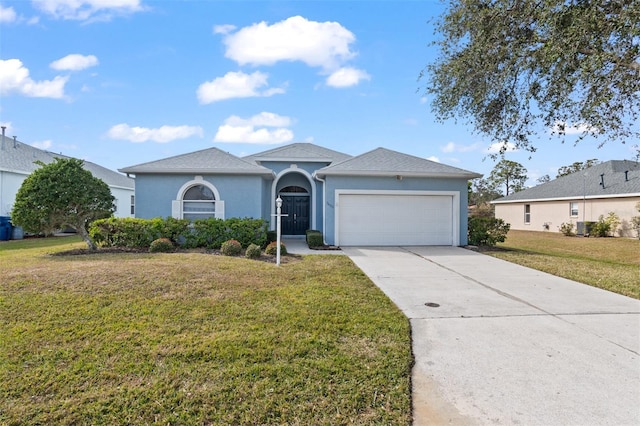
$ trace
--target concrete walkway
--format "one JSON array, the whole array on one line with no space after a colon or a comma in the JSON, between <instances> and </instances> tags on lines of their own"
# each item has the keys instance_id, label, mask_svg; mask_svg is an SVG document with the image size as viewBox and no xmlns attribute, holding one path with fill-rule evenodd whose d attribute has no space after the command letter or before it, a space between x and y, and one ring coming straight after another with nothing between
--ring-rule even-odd
<instances>
[{"instance_id":1,"label":"concrete walkway","mask_svg":"<svg viewBox=\"0 0 640 426\"><path fill-rule=\"evenodd\" d=\"M342 249L396 304L411 321L415 365L412 373L414 425L640 425L640 301L560 278L457 247L355 248Z\"/></svg>"}]
</instances>

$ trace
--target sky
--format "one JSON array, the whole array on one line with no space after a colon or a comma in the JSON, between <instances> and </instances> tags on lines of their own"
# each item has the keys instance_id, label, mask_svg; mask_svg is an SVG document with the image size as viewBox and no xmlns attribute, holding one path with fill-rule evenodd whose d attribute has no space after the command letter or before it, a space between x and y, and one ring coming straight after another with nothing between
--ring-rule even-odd
<instances>
[{"instance_id":1,"label":"sky","mask_svg":"<svg viewBox=\"0 0 640 426\"><path fill-rule=\"evenodd\" d=\"M382 147L488 175L497 163L488 156L497 149L497 141L487 140L459 121L438 122L430 108L431 99L423 93L427 80L418 78L421 71L437 58L432 25L444 9L438 0L267 1L113 0L0 0L0 124L7 127L6 135L42 149L90 161L113 170L212 147L241 157L295 142L308 142L355 156ZM510 149L504 156L525 166L531 187L541 175L556 176L558 168L580 160L633 159L637 142L608 143L599 149L600 140L587 139L575 144L578 136L568 135L565 142L549 138L550 130L541 127L535 153Z\"/></svg>"}]
</instances>

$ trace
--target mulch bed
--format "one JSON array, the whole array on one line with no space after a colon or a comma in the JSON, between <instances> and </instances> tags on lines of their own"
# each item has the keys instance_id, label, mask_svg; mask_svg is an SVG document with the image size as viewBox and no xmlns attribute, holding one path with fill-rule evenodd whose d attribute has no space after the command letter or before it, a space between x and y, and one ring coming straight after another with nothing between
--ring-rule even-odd
<instances>
[{"instance_id":1,"label":"mulch bed","mask_svg":"<svg viewBox=\"0 0 640 426\"><path fill-rule=\"evenodd\" d=\"M101 254L123 254L130 253L134 254L149 253L148 248L113 247L102 247L95 250L90 250L87 248L83 248L68 250L52 253L51 256L87 256ZM168 253L199 253L217 256L224 256L220 250L210 249L178 249ZM280 263L283 264L295 262L301 260L302 256L294 254L288 254L284 255L281 255ZM252 260L255 260L270 263L276 263L276 256L263 254L258 258ZM235 257L244 257L244 254Z\"/></svg>"}]
</instances>

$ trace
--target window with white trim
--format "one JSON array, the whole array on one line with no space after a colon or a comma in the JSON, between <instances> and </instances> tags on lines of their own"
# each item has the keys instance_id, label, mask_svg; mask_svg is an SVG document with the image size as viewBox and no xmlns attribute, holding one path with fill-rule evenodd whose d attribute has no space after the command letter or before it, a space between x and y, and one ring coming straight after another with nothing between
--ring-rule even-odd
<instances>
[{"instance_id":1,"label":"window with white trim","mask_svg":"<svg viewBox=\"0 0 640 426\"><path fill-rule=\"evenodd\" d=\"M570 216L573 217L578 217L579 211L578 202L570 202Z\"/></svg>"},{"instance_id":2,"label":"window with white trim","mask_svg":"<svg viewBox=\"0 0 640 426\"><path fill-rule=\"evenodd\" d=\"M524 207L524 223L526 224L530 224L531 214L531 208L530 204L525 204Z\"/></svg>"},{"instance_id":3,"label":"window with white trim","mask_svg":"<svg viewBox=\"0 0 640 426\"><path fill-rule=\"evenodd\" d=\"M186 190L182 199L182 214L183 218L192 220L199 219L203 219L215 217L216 209L216 203L215 196L210 188L204 185L200 184L199 185L195 185Z\"/></svg>"}]
</instances>

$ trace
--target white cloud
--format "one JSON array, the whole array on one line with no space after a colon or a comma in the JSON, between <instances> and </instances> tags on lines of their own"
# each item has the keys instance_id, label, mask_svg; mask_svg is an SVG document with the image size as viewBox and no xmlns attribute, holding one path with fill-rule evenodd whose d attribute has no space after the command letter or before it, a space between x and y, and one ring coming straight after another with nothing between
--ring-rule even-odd
<instances>
[{"instance_id":1,"label":"white cloud","mask_svg":"<svg viewBox=\"0 0 640 426\"><path fill-rule=\"evenodd\" d=\"M510 142L498 142L491 144L487 150L487 152L493 154L497 154L501 152L511 152L516 151L518 150L514 144Z\"/></svg>"},{"instance_id":2,"label":"white cloud","mask_svg":"<svg viewBox=\"0 0 640 426\"><path fill-rule=\"evenodd\" d=\"M328 86L339 88L346 87L350 87L359 84L363 80L369 80L372 78L365 71L354 68L349 67L345 67L339 69L331 74L327 79L326 82Z\"/></svg>"},{"instance_id":3,"label":"white cloud","mask_svg":"<svg viewBox=\"0 0 640 426\"><path fill-rule=\"evenodd\" d=\"M213 29L214 34L224 34L224 35L228 34L236 29L235 25L226 24L224 25L215 25Z\"/></svg>"},{"instance_id":4,"label":"white cloud","mask_svg":"<svg viewBox=\"0 0 640 426\"><path fill-rule=\"evenodd\" d=\"M43 141L35 142L30 145L33 146L33 147L44 150L49 150L53 145L53 144L51 140L45 140Z\"/></svg>"},{"instance_id":5,"label":"white cloud","mask_svg":"<svg viewBox=\"0 0 640 426\"><path fill-rule=\"evenodd\" d=\"M574 125L571 125L565 122L560 121L556 121L551 130L552 133L557 133L561 134L572 135L581 134L586 132L591 133L599 133L599 129L590 125L586 123L578 123Z\"/></svg>"},{"instance_id":6,"label":"white cloud","mask_svg":"<svg viewBox=\"0 0 640 426\"><path fill-rule=\"evenodd\" d=\"M428 160L440 163L440 159L438 157L434 156L429 156L431 157L427 157Z\"/></svg>"},{"instance_id":7,"label":"white cloud","mask_svg":"<svg viewBox=\"0 0 640 426\"><path fill-rule=\"evenodd\" d=\"M17 20L17 15L15 11L12 7L3 7L0 3L0 23L9 23L13 22Z\"/></svg>"},{"instance_id":8,"label":"white cloud","mask_svg":"<svg viewBox=\"0 0 640 426\"><path fill-rule=\"evenodd\" d=\"M247 119L244 119L236 115L231 116L225 120L225 124L236 126L250 125L253 126L280 127L289 127L292 123L292 118L285 116L281 116L277 114L268 112L262 112Z\"/></svg>"},{"instance_id":9,"label":"white cloud","mask_svg":"<svg viewBox=\"0 0 640 426\"><path fill-rule=\"evenodd\" d=\"M440 147L441 151L445 153L460 152L470 152L478 150L480 144L476 143L469 145L465 145L457 144L453 142L449 142L445 145Z\"/></svg>"},{"instance_id":10,"label":"white cloud","mask_svg":"<svg viewBox=\"0 0 640 426\"><path fill-rule=\"evenodd\" d=\"M261 91L259 89L267 85L268 74L257 71L251 74L246 74L240 71L238 72L229 72L223 76L202 84L197 88L197 96L201 104L206 104L222 100L234 98L259 97L267 97L276 94L284 93L284 88L271 88Z\"/></svg>"},{"instance_id":11,"label":"white cloud","mask_svg":"<svg viewBox=\"0 0 640 426\"><path fill-rule=\"evenodd\" d=\"M140 0L32 0L33 5L43 12L57 19L74 20L109 20L116 15L126 15L144 10Z\"/></svg>"},{"instance_id":12,"label":"white cloud","mask_svg":"<svg viewBox=\"0 0 640 426\"><path fill-rule=\"evenodd\" d=\"M125 123L113 126L108 132L107 136L113 139L126 140L136 143L140 143L148 141L152 141L160 143L166 143L175 140L188 138L192 136L203 137L203 131L201 127L197 126L170 126L164 125L159 128L132 127Z\"/></svg>"},{"instance_id":13,"label":"white cloud","mask_svg":"<svg viewBox=\"0 0 640 426\"><path fill-rule=\"evenodd\" d=\"M300 61L312 67L320 67L325 70L335 70L346 61L354 57L355 53L351 50L350 45L355 42L355 35L337 22L322 22L310 21L298 15L270 25L263 21L241 29L234 33L227 33L223 41L226 46L225 56L235 61L241 65L272 65L280 61Z\"/></svg>"},{"instance_id":14,"label":"white cloud","mask_svg":"<svg viewBox=\"0 0 640 426\"><path fill-rule=\"evenodd\" d=\"M52 80L45 80L37 82L31 79L28 68L24 67L21 61L17 59L10 59L8 60L0 60L0 95L7 95L11 93L15 93L29 97L60 98L64 98L64 87L68 80L68 77L57 76Z\"/></svg>"},{"instance_id":15,"label":"white cloud","mask_svg":"<svg viewBox=\"0 0 640 426\"><path fill-rule=\"evenodd\" d=\"M99 62L96 56L92 55L70 54L51 63L50 66L52 69L59 70L65 70L76 71L81 70L92 67L98 65Z\"/></svg>"},{"instance_id":16,"label":"white cloud","mask_svg":"<svg viewBox=\"0 0 640 426\"><path fill-rule=\"evenodd\" d=\"M267 112L263 112L247 119L236 116L231 116L225 120L224 124L220 126L214 138L214 142L232 143L273 144L288 142L293 140L294 134L290 129L286 128L292 124L291 118ZM268 129L273 126L276 129Z\"/></svg>"}]
</instances>

